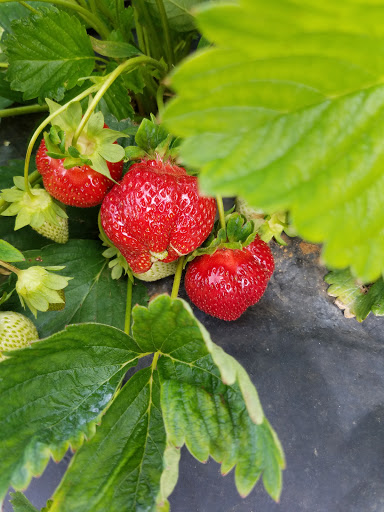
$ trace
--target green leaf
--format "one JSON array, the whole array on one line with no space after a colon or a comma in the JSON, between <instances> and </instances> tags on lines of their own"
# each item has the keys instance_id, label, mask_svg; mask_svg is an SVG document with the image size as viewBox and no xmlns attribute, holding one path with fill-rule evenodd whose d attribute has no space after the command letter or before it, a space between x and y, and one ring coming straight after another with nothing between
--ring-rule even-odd
<instances>
[{"instance_id":1,"label":"green leaf","mask_svg":"<svg viewBox=\"0 0 384 512\"><path fill-rule=\"evenodd\" d=\"M22 103L22 95L20 92L14 91L10 88L10 83L5 80L6 74L5 72L0 72L0 97L4 99L6 99L10 101L9 105L10 104L14 102ZM3 108L5 108L4 105Z\"/></svg>"},{"instance_id":2,"label":"green leaf","mask_svg":"<svg viewBox=\"0 0 384 512\"><path fill-rule=\"evenodd\" d=\"M72 323L91 322L97 322L114 326L123 329L124 325L127 282L122 280L116 281L112 279L107 260L101 254L103 250L100 241L88 240L70 240L66 245L53 244L42 249L24 252L26 262L16 265L23 269L33 264L47 266L62 264L66 267L59 273L64 276L73 277L65 290L66 305L64 311L53 311L38 315L37 320L33 320L41 336L47 336L59 330ZM133 303L145 304L147 300L144 284L138 283L133 286ZM31 314L23 309L15 294L7 303L7 307L24 314L32 319ZM0 287L0 295L5 291L9 292L15 286L15 278L11 277L6 284Z\"/></svg>"},{"instance_id":3,"label":"green leaf","mask_svg":"<svg viewBox=\"0 0 384 512\"><path fill-rule=\"evenodd\" d=\"M25 19L14 21L12 25L12 35L8 35L5 39L5 51L9 60L9 67L7 73L7 78L11 83L12 89L23 92L23 96L25 100L38 97L43 99L47 97L59 100L63 98L65 91L75 86L79 78L89 75L92 71L95 63L93 50L88 36L85 29L77 18L57 9L42 9L38 14L34 14Z\"/></svg>"},{"instance_id":4,"label":"green leaf","mask_svg":"<svg viewBox=\"0 0 384 512\"><path fill-rule=\"evenodd\" d=\"M26 17L32 13L28 8L24 6L19 3L15 3L6 3L1 6L0 13L0 25L4 30L8 32L12 32L12 21ZM25 3L34 7L34 8L43 7L45 4L41 2L34 2L25 2Z\"/></svg>"},{"instance_id":5,"label":"green leaf","mask_svg":"<svg viewBox=\"0 0 384 512\"><path fill-rule=\"evenodd\" d=\"M235 481L241 495L248 495L262 473L265 489L277 500L281 491L281 470L284 466L284 456L278 439L263 413L256 390L245 371L239 363L212 342L207 331L194 317L188 304L181 300L173 300L163 294L150 302L148 309L138 306L134 308L132 334L142 352L159 351L160 357L157 364L161 385L161 402L168 439L175 446L180 447L185 443L190 452L200 461L206 461L210 455L222 465L222 472L226 473L236 465Z\"/></svg>"},{"instance_id":6,"label":"green leaf","mask_svg":"<svg viewBox=\"0 0 384 512\"><path fill-rule=\"evenodd\" d=\"M12 505L13 509L14 512L39 512L29 501L21 492L17 492L13 493L10 493L11 499L10 501Z\"/></svg>"},{"instance_id":7,"label":"green leaf","mask_svg":"<svg viewBox=\"0 0 384 512\"><path fill-rule=\"evenodd\" d=\"M160 406L160 388L156 370L152 373L150 367L136 373L122 389L106 413L101 424L92 440L83 447L75 456L68 471L54 496L54 502L50 510L54 512L67 510L73 512L113 512L147 510L154 510L160 486L160 480L163 469L163 458L166 442L164 426Z\"/></svg>"},{"instance_id":8,"label":"green leaf","mask_svg":"<svg viewBox=\"0 0 384 512\"><path fill-rule=\"evenodd\" d=\"M45 340L33 344L27 349L5 353L9 358L0 363L0 454L2 469L0 476L0 501L11 484L17 490L25 488L33 476L41 474L52 455L55 460L61 460L70 445L74 450L81 446L84 439L92 436L104 410L108 405L128 368L136 364L139 355L134 341L123 332L111 327L98 324L85 324L69 327Z\"/></svg>"},{"instance_id":9,"label":"green leaf","mask_svg":"<svg viewBox=\"0 0 384 512\"><path fill-rule=\"evenodd\" d=\"M241 0L240 5L210 4L198 13L197 20L204 35L215 44L214 48L204 50L186 61L173 75L172 84L180 96L169 104L163 116L171 132L187 138L180 154L189 166L201 168L200 181L204 193L242 196L250 205L268 212L290 210L293 223L301 236L313 242L324 242L323 259L333 268L352 267L353 272L365 282L375 281L384 269L384 243L382 198L384 193L383 161L384 157L380 119L384 105L384 88L382 78L384 70L383 31L375 21L383 8L376 3L367 5L349 2L322 1L320 9L315 1L299 0L293 4L283 1Z\"/></svg>"},{"instance_id":10,"label":"green leaf","mask_svg":"<svg viewBox=\"0 0 384 512\"><path fill-rule=\"evenodd\" d=\"M384 316L384 282L382 277L369 287L363 286L357 282L349 269L330 271L324 278L329 285L327 292L330 296L336 297L336 304L339 308L344 310L344 313L347 318L351 318L355 316L360 323L372 312L376 316Z\"/></svg>"},{"instance_id":11,"label":"green leaf","mask_svg":"<svg viewBox=\"0 0 384 512\"><path fill-rule=\"evenodd\" d=\"M2 260L6 262L13 262L24 261L24 257L22 253L17 249L13 246L4 240L0 239L0 260Z\"/></svg>"},{"instance_id":12,"label":"green leaf","mask_svg":"<svg viewBox=\"0 0 384 512\"><path fill-rule=\"evenodd\" d=\"M136 47L128 43L116 41L104 41L90 37L91 43L94 51L103 56L114 58L128 58L142 54Z\"/></svg>"},{"instance_id":13,"label":"green leaf","mask_svg":"<svg viewBox=\"0 0 384 512\"><path fill-rule=\"evenodd\" d=\"M138 146L145 151L148 152L156 149L159 144L164 141L168 137L168 133L163 127L152 120L147 119L143 119L136 133L135 140Z\"/></svg>"},{"instance_id":14,"label":"green leaf","mask_svg":"<svg viewBox=\"0 0 384 512\"><path fill-rule=\"evenodd\" d=\"M207 1L208 0L164 0L163 2L170 28L178 32L187 32L196 29L195 19L191 11L195 7ZM155 21L160 25L160 14L157 8L156 0L145 0L145 2L148 6Z\"/></svg>"}]
</instances>

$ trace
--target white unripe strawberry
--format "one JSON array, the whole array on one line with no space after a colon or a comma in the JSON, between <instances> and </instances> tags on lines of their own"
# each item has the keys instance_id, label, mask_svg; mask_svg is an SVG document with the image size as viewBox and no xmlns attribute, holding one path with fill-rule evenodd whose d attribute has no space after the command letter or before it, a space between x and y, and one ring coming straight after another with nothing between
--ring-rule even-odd
<instances>
[{"instance_id":1,"label":"white unripe strawberry","mask_svg":"<svg viewBox=\"0 0 384 512\"><path fill-rule=\"evenodd\" d=\"M6 351L23 348L28 346L33 342L39 339L37 330L33 322L23 315L15 312L0 312L0 361L6 357L2 355L2 351Z\"/></svg>"}]
</instances>

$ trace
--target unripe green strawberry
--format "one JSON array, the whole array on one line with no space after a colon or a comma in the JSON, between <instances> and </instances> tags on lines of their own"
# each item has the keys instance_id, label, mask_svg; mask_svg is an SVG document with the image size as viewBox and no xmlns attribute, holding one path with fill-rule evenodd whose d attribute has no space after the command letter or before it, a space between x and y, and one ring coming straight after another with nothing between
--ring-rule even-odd
<instances>
[{"instance_id":1,"label":"unripe green strawberry","mask_svg":"<svg viewBox=\"0 0 384 512\"><path fill-rule=\"evenodd\" d=\"M1 351L7 351L27 347L30 343L38 340L38 333L36 327L28 318L21 314L14 312L0 312L0 361L6 357L1 355Z\"/></svg>"},{"instance_id":2,"label":"unripe green strawberry","mask_svg":"<svg viewBox=\"0 0 384 512\"><path fill-rule=\"evenodd\" d=\"M68 240L69 235L68 228L68 218L57 217L58 225L45 221L43 225L38 228L32 228L37 232L43 236L56 242L57 243L65 244Z\"/></svg>"},{"instance_id":3,"label":"unripe green strawberry","mask_svg":"<svg viewBox=\"0 0 384 512\"><path fill-rule=\"evenodd\" d=\"M175 274L177 268L177 264L178 260L170 263L165 263L161 261L155 261L147 272L138 274L132 274L137 278L144 281L151 282L156 281L161 279Z\"/></svg>"}]
</instances>

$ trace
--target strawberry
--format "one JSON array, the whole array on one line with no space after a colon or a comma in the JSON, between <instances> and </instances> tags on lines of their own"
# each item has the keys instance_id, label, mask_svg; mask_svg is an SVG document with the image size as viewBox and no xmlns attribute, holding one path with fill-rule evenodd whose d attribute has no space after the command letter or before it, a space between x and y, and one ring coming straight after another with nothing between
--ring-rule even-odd
<instances>
[{"instance_id":1,"label":"strawberry","mask_svg":"<svg viewBox=\"0 0 384 512\"><path fill-rule=\"evenodd\" d=\"M7 351L26 347L32 342L38 340L38 333L33 323L23 315L15 312L0 312L0 360L4 359L5 357L1 355L1 351Z\"/></svg>"},{"instance_id":2,"label":"strawberry","mask_svg":"<svg viewBox=\"0 0 384 512\"><path fill-rule=\"evenodd\" d=\"M147 272L138 274L133 274L136 278L143 281L152 282L168 277L176 273L177 265L177 261L169 263L165 263L161 261L157 261L152 264L151 268Z\"/></svg>"},{"instance_id":3,"label":"strawberry","mask_svg":"<svg viewBox=\"0 0 384 512\"><path fill-rule=\"evenodd\" d=\"M100 204L108 190L112 187L113 183L109 178L95 171L88 165L75 166L68 169L64 168L64 159L58 159L50 157L47 153L46 143L42 140L37 153L36 160L36 166L43 178L43 183L46 190L56 199L67 205L81 207L91 207ZM123 168L123 161L113 163L107 161L107 166L110 172L112 178L116 181L120 179Z\"/></svg>"},{"instance_id":4,"label":"strawberry","mask_svg":"<svg viewBox=\"0 0 384 512\"><path fill-rule=\"evenodd\" d=\"M228 321L237 319L250 306L258 302L264 293L269 279L274 269L274 259L268 246L257 237L251 244L241 249L219 248L212 254L204 254L195 258L188 266L185 276L184 284L187 293L192 302L200 309L210 315Z\"/></svg>"},{"instance_id":5,"label":"strawberry","mask_svg":"<svg viewBox=\"0 0 384 512\"><path fill-rule=\"evenodd\" d=\"M58 115L55 114L61 106L47 98L51 116L54 115L54 123L49 132L45 132L36 156L36 166L42 176L45 189L56 199L67 205L81 207L91 207L101 203L108 190L112 187L113 183L121 178L125 153L123 148L116 143L117 138L127 135L107 128L102 112L92 113L78 137L77 131L82 119L82 109L80 103L74 103L69 105L65 112Z\"/></svg>"},{"instance_id":6,"label":"strawberry","mask_svg":"<svg viewBox=\"0 0 384 512\"><path fill-rule=\"evenodd\" d=\"M101 223L106 235L118 250L123 254L134 273L140 274L148 271L154 262L160 260L166 263L174 261L181 255L188 254L198 247L207 237L212 229L216 212L215 199L199 196L196 177L188 175L185 169L169 162L159 160L145 160L132 165L120 184L115 185L105 198L102 204L100 213Z\"/></svg>"}]
</instances>

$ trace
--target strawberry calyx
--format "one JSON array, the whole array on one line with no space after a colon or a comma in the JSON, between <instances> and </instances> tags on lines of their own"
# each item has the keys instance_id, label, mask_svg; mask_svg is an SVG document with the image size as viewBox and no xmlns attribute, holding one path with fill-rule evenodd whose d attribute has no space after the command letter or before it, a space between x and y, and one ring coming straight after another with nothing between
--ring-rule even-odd
<instances>
[{"instance_id":1,"label":"strawberry calyx","mask_svg":"<svg viewBox=\"0 0 384 512\"><path fill-rule=\"evenodd\" d=\"M246 219L254 221L257 233L262 240L267 243L273 238L274 238L276 242L283 246L288 245L281 236L284 231L289 237L296 236L296 233L292 226L289 224L287 212L275 212L271 214L267 214L261 210L254 209L242 198L237 197L235 203L236 211L242 214Z\"/></svg>"},{"instance_id":2,"label":"strawberry calyx","mask_svg":"<svg viewBox=\"0 0 384 512\"><path fill-rule=\"evenodd\" d=\"M244 248L250 245L255 239L257 235L254 220L248 220L241 214L237 212L232 212L232 209L225 213L225 228L220 226L220 220L216 221L211 234L204 243L204 244L186 257L184 266L197 257L205 254L212 255L218 250L223 248L235 250Z\"/></svg>"},{"instance_id":3,"label":"strawberry calyx","mask_svg":"<svg viewBox=\"0 0 384 512\"><path fill-rule=\"evenodd\" d=\"M128 276L129 279L133 282L134 279L132 271L128 264L127 260L125 258L117 248L113 244L110 240L105 233L101 223L100 214L99 211L98 219L99 233L99 237L104 244L102 245L107 247L107 249L103 251L102 256L110 260L108 266L111 270L111 275L112 279L117 280L121 278L123 274Z\"/></svg>"},{"instance_id":4,"label":"strawberry calyx","mask_svg":"<svg viewBox=\"0 0 384 512\"><path fill-rule=\"evenodd\" d=\"M66 243L68 240L68 217L65 212L46 190L42 189L37 185L28 191L25 188L24 178L16 175L13 179L15 187L8 189L4 189L0 195L3 200L10 204L5 211L0 214L4 216L16 216L15 227L15 231L29 225L35 230L44 236L53 240L59 243Z\"/></svg>"},{"instance_id":5,"label":"strawberry calyx","mask_svg":"<svg viewBox=\"0 0 384 512\"><path fill-rule=\"evenodd\" d=\"M156 121L155 115L151 114L151 119L143 119L136 133L135 138L136 146L127 146L125 149L125 157L126 161L137 160L157 160L175 162L177 158L181 139L170 134L160 125Z\"/></svg>"},{"instance_id":6,"label":"strawberry calyx","mask_svg":"<svg viewBox=\"0 0 384 512\"><path fill-rule=\"evenodd\" d=\"M107 166L107 162L115 163L122 161L125 157L125 151L121 146L115 143L118 138L130 136L124 133L110 129L105 124L102 112L93 112L77 140L76 144L73 144L74 136L82 118L82 110L80 102L76 102L69 105L66 111L56 116L49 132L43 132L48 156L55 159L64 159L63 164L66 169L78 166L87 165L95 171L114 181ZM52 100L46 99L51 114L54 114L61 106Z\"/></svg>"},{"instance_id":7,"label":"strawberry calyx","mask_svg":"<svg viewBox=\"0 0 384 512\"><path fill-rule=\"evenodd\" d=\"M33 266L23 270L18 270L17 274L16 291L23 307L27 306L36 318L38 310L45 312L49 310L51 305L65 304L65 299L62 290L68 285L68 281L73 278L54 274L50 271L57 271L62 270L65 266L50 266L46 267L40 266Z\"/></svg>"}]
</instances>

